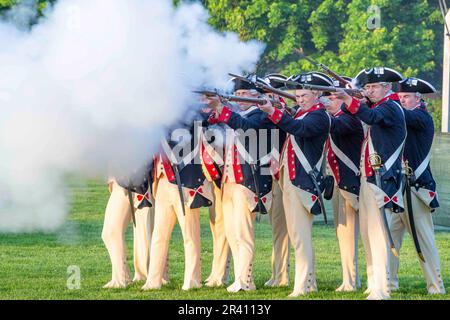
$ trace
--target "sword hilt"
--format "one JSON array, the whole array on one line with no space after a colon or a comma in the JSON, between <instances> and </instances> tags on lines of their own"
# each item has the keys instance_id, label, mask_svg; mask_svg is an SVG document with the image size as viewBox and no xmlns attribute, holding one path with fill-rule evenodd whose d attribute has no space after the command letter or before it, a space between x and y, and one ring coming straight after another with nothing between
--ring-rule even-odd
<instances>
[{"instance_id":1,"label":"sword hilt","mask_svg":"<svg viewBox=\"0 0 450 320\"><path fill-rule=\"evenodd\" d=\"M399 257L399 255L397 249L394 247L396 246L392 247L391 246L391 251L393 255L397 258Z\"/></svg>"},{"instance_id":2,"label":"sword hilt","mask_svg":"<svg viewBox=\"0 0 450 320\"><path fill-rule=\"evenodd\" d=\"M382 165L382 161L380 156L376 153L372 153L374 154L369 155L369 162L371 166L374 170L378 170L380 169Z\"/></svg>"},{"instance_id":3,"label":"sword hilt","mask_svg":"<svg viewBox=\"0 0 450 320\"><path fill-rule=\"evenodd\" d=\"M411 177L414 173L413 169L409 166L409 164L408 160L405 160L404 164L405 166L405 172L406 176Z\"/></svg>"}]
</instances>

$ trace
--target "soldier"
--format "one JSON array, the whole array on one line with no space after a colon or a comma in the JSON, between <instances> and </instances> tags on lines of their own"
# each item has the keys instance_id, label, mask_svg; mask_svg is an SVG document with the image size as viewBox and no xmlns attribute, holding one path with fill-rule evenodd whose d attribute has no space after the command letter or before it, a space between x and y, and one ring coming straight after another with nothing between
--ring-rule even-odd
<instances>
[{"instance_id":1,"label":"soldier","mask_svg":"<svg viewBox=\"0 0 450 320\"><path fill-rule=\"evenodd\" d=\"M205 281L205 285L209 287L221 286L228 282L231 254L229 245L225 235L224 217L222 207L222 192L221 183L223 167L223 152L224 128L219 125L212 125L201 134L201 152L202 168L206 178L212 184L214 198L213 205L209 207L210 226L213 240L213 260L210 274ZM208 105L208 108L204 109L202 114L205 116L205 121L211 115L212 109ZM206 102L214 105L217 101L204 98ZM208 123L203 123L203 126L208 127Z\"/></svg>"},{"instance_id":2,"label":"soldier","mask_svg":"<svg viewBox=\"0 0 450 320\"><path fill-rule=\"evenodd\" d=\"M271 262L271 268L272 272L271 277L264 285L269 287L288 286L289 282L289 255L290 247L286 221L282 199L282 193L279 182L279 154L281 151L281 147L284 143L286 136L286 132L277 129L278 136L273 138L279 141L272 141L272 151L270 159L270 165L273 183L272 188L272 205L269 212L269 217L272 230L272 236L273 246ZM263 77L271 86L278 89L284 86L281 80L287 80L286 76L279 74L269 74ZM274 99L285 105L287 105L283 98L277 95L269 95Z\"/></svg>"},{"instance_id":3,"label":"soldier","mask_svg":"<svg viewBox=\"0 0 450 320\"><path fill-rule=\"evenodd\" d=\"M151 245L151 253L148 277L143 289L145 290L160 289L163 283L163 275L165 263L167 259L170 237L177 220L180 226L183 238L185 258L185 269L182 290L187 290L201 287L200 226L200 208L212 205L213 193L211 185L205 178L200 164L198 148L198 141L195 137L192 128L189 130L182 128L171 132L171 136L175 139L183 138L176 143L171 141L162 140L162 150L155 160L155 174L153 187L155 198L155 225ZM180 153L182 158L178 160L175 149L181 146Z\"/></svg>"},{"instance_id":4,"label":"soldier","mask_svg":"<svg viewBox=\"0 0 450 320\"><path fill-rule=\"evenodd\" d=\"M150 243L153 227L154 211L152 207L152 198L149 186L148 178L143 175L140 180L143 180L136 183L135 179L131 179L132 183L111 178L108 183L111 194L106 209L102 234L102 238L109 253L112 265L112 280L106 284L103 288L124 288L131 282L130 271L126 258L125 232L129 223L133 220L134 224L133 232L134 236L134 263L135 275L133 281L137 281L146 280L148 269L150 250ZM146 176L150 177L149 169Z\"/></svg>"},{"instance_id":5,"label":"soldier","mask_svg":"<svg viewBox=\"0 0 450 320\"><path fill-rule=\"evenodd\" d=\"M392 216L391 225L391 231L396 247L400 251L405 230L411 234L421 255L420 264L426 279L428 294L446 294L440 270L440 260L434 237L434 229L432 217L432 213L439 205L436 190L436 185L430 167L431 148L434 135L434 126L432 118L427 111L425 103L421 99L423 94L436 92L435 88L426 81L415 78L408 78L400 82L398 93L402 105L405 110L405 114L407 129L407 136L404 153L404 160L412 170L410 180L410 187L406 188L407 196L412 200L407 206L407 212L397 214ZM391 255L391 279L390 286L392 290L399 290L398 277L399 259Z\"/></svg>"},{"instance_id":6,"label":"soldier","mask_svg":"<svg viewBox=\"0 0 450 320\"><path fill-rule=\"evenodd\" d=\"M365 124L365 139L363 143L361 158L361 184L359 196L360 204L360 230L365 250L368 281L368 287L366 291L370 300L388 299L390 295L389 284L389 249L396 251L388 226L389 215L403 211L402 180L402 171L401 158L406 136L405 120L403 110L399 104L397 95L392 92L392 82L403 80L401 74L389 68L379 67L361 71L356 78L357 85L363 86L371 107L365 104L343 92L338 96L345 101L342 110L357 117Z\"/></svg>"},{"instance_id":7,"label":"soldier","mask_svg":"<svg viewBox=\"0 0 450 320\"><path fill-rule=\"evenodd\" d=\"M361 146L364 138L364 134L361 122L356 118L344 113L340 108L343 102L337 95L332 93L329 97L331 103L327 106L327 110L332 116L332 122L330 135L327 146L328 146L327 157L328 166L334 178L335 184L332 201L334 216L334 221L340 250L343 278L343 282L335 291L355 291L361 286L358 269L358 253L359 219L358 215L359 203L358 198L360 186L360 178L359 163L361 155ZM334 81L334 87L343 87L338 81ZM351 82L352 78L342 77Z\"/></svg>"},{"instance_id":8,"label":"soldier","mask_svg":"<svg viewBox=\"0 0 450 320\"><path fill-rule=\"evenodd\" d=\"M315 261L312 243L312 227L314 216L323 212L319 199L322 195L324 178L321 169L323 162L324 146L329 134L330 124L330 116L326 113L324 105L320 101L321 93L317 91L305 90L300 86L296 88L297 103L300 107L294 117L274 108L270 102L260 108L267 113L270 120L288 134L281 155L280 183L283 195L283 202L289 238L295 250L295 280L294 289L289 297L295 297L317 291L315 272ZM331 79L322 73L314 72L291 77L291 80L302 84L311 84L329 86L333 85Z\"/></svg>"},{"instance_id":9,"label":"soldier","mask_svg":"<svg viewBox=\"0 0 450 320\"><path fill-rule=\"evenodd\" d=\"M225 232L233 255L235 279L232 285L227 288L228 292L256 290L252 275L254 251L254 220L258 211L266 213L271 204L271 189L272 183L269 175L260 175L260 168L257 164L258 155L250 150L258 145L258 134L256 130L260 129L262 112L256 106L249 103L239 103L239 112L233 112L230 107L226 107L221 104L216 105L215 117L209 121L226 124L234 130L227 130L225 158L225 163L222 182L222 206L224 214ZM255 86L249 83L234 79L236 96L247 97L256 97L260 95L256 90ZM245 140L246 136L250 138L250 142Z\"/></svg>"}]
</instances>

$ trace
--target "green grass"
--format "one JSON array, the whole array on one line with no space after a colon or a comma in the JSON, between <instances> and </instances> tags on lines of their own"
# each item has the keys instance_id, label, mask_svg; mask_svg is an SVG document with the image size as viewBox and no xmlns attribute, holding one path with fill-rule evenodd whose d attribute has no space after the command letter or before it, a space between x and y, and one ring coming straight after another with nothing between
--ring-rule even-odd
<instances>
[{"instance_id":1,"label":"green grass","mask_svg":"<svg viewBox=\"0 0 450 320\"><path fill-rule=\"evenodd\" d=\"M159 291L144 292L140 289L143 283L134 284L126 289L102 289L103 285L109 281L111 269L108 255L101 238L104 209L108 198L108 192L103 184L95 182L82 184L78 182L72 185L73 195L72 211L65 224L56 233L12 234L0 234L0 299L288 299L287 295L291 292L293 283L287 288L264 288L263 284L270 277L271 233L270 225L264 220L256 226L256 254L254 268L254 276L258 291L233 294L227 293L225 288L203 288L187 292L181 290L183 275L184 258L180 231L177 226L174 231L170 248L170 271L171 283ZM363 289L356 293L337 293L333 290L339 286L341 280L340 261L337 241L333 227L317 223L314 227L314 243L316 255L317 277L319 292L297 299L365 299ZM450 299L450 294L439 296L430 296L426 294L425 283L409 236L405 239L401 257L400 277L401 291L392 294L392 299ZM212 244L208 221L207 210L202 210L202 272L204 280L209 273L212 256ZM443 231L437 231L436 236L442 264L441 268L447 291L449 291L450 275L450 233ZM79 266L81 273L81 290L71 290L67 289L67 268L73 265ZM132 231L130 226L127 233L128 259L132 269ZM365 283L364 252L360 243L360 267L363 287ZM293 279L293 257L291 253L291 279Z\"/></svg>"}]
</instances>

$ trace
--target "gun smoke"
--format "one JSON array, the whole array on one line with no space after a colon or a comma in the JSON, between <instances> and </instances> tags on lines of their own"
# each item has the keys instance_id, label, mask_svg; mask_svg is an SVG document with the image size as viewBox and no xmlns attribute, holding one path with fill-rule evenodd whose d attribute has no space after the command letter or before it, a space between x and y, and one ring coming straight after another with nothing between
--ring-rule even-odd
<instances>
[{"instance_id":1,"label":"gun smoke","mask_svg":"<svg viewBox=\"0 0 450 320\"><path fill-rule=\"evenodd\" d=\"M66 184L68 175L105 179L109 175L126 175L145 164L157 149L161 138L165 135L165 129L181 119L196 99L191 90L207 85L225 89L229 72L253 71L264 46L256 42L242 43L234 33L218 33L207 24L208 13L199 3L183 3L174 8L169 0L60 0L44 14L32 28L24 28L25 22L37 17L33 14L36 2L27 0L26 5L12 9L0 26L0 232L54 231L62 224L70 209Z\"/></svg>"}]
</instances>

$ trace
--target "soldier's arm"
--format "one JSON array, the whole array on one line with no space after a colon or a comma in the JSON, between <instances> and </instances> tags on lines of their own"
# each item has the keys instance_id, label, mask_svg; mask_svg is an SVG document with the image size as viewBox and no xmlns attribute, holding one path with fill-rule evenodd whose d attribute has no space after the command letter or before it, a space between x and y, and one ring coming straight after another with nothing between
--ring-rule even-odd
<instances>
[{"instance_id":1,"label":"soldier's arm","mask_svg":"<svg viewBox=\"0 0 450 320\"><path fill-rule=\"evenodd\" d=\"M331 132L341 135L347 135L354 134L357 132L362 130L361 124L358 118L354 117L344 116L343 116L336 118L332 118L332 121Z\"/></svg>"},{"instance_id":2,"label":"soldier's arm","mask_svg":"<svg viewBox=\"0 0 450 320\"><path fill-rule=\"evenodd\" d=\"M262 129L262 124L261 118L260 116L262 112L258 112L258 116L250 118L245 118L236 113L231 111L228 107L224 107L218 117L218 122L226 124L233 129L240 129L244 130L253 129Z\"/></svg>"},{"instance_id":3,"label":"soldier's arm","mask_svg":"<svg viewBox=\"0 0 450 320\"><path fill-rule=\"evenodd\" d=\"M422 131L428 128L431 122L431 126L432 124L433 126L432 121L429 121L431 117L428 115L426 111L418 109L414 109L416 110L404 110L405 115L405 119L407 126Z\"/></svg>"},{"instance_id":4,"label":"soldier's arm","mask_svg":"<svg viewBox=\"0 0 450 320\"><path fill-rule=\"evenodd\" d=\"M290 116L283 112L276 108L272 115L268 118L282 130L288 133L298 137L314 137L320 135L329 130L329 119L327 115L323 112L311 112L308 116L301 120L295 120Z\"/></svg>"},{"instance_id":5,"label":"soldier's arm","mask_svg":"<svg viewBox=\"0 0 450 320\"><path fill-rule=\"evenodd\" d=\"M365 123L369 125L373 125L375 124L387 126L391 126L395 124L396 118L394 111L390 107L384 108L375 108L371 109L365 104L361 103L356 99L352 97L352 101L348 107L345 103L341 108L344 112L349 113L357 117Z\"/></svg>"}]
</instances>

